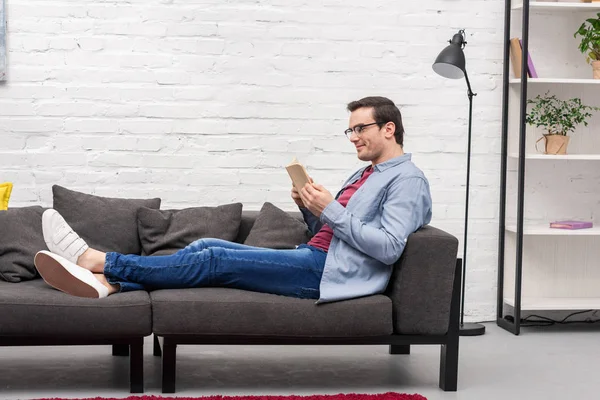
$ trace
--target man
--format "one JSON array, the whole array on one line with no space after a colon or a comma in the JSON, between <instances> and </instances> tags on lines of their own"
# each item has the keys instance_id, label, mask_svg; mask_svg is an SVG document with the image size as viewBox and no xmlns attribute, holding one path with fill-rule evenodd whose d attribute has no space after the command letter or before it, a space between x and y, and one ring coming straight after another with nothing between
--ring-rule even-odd
<instances>
[{"instance_id":1,"label":"man","mask_svg":"<svg viewBox=\"0 0 600 400\"><path fill-rule=\"evenodd\" d=\"M254 247L216 239L199 239L173 255L147 257L114 253L103 253L88 247L55 210L47 210L43 216L44 237L50 251L40 251L35 258L35 264L42 278L54 288L76 296L99 298L121 291L218 286L304 298L318 299L317 304L380 293L386 289L395 262L400 258L409 235L431 220L431 199L428 182L422 172L410 161L411 155L403 151L403 127L400 112L391 100L383 97L367 97L348 104L347 108L351 113L346 135L355 147L359 159L371 163L352 174L335 197L321 185L310 181L299 191L292 189L291 196L301 211L314 238L292 250L278 250Z\"/></svg>"}]
</instances>

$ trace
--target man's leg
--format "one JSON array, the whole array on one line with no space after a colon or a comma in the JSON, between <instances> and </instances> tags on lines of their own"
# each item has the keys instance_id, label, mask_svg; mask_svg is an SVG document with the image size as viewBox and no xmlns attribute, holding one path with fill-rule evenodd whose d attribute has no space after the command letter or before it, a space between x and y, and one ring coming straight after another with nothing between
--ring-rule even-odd
<instances>
[{"instance_id":1,"label":"man's leg","mask_svg":"<svg viewBox=\"0 0 600 400\"><path fill-rule=\"evenodd\" d=\"M77 258L77 265L85 268L94 273L94 275L103 285L107 286L110 294L121 291L122 292L137 290L146 290L143 284L132 282L127 282L123 281L118 284L111 285L104 275L104 269L106 262L106 257L107 253L101 252L92 248L88 248L84 253ZM208 248L215 247L239 250L266 250L263 248L250 246L215 238L203 238L193 242L173 255L179 257L186 255L200 252Z\"/></svg>"},{"instance_id":2,"label":"man's leg","mask_svg":"<svg viewBox=\"0 0 600 400\"><path fill-rule=\"evenodd\" d=\"M104 271L107 279L111 284L124 286L128 282L136 283L152 289L207 287L227 287L304 298L318 298L319 285L327 253L302 244L298 249L290 250L255 249L208 247L198 252L148 257L107 253Z\"/></svg>"},{"instance_id":3,"label":"man's leg","mask_svg":"<svg viewBox=\"0 0 600 400\"><path fill-rule=\"evenodd\" d=\"M145 257L123 255L115 253L106 254L89 248L56 211L50 210L43 215L44 238L51 252L41 251L36 256L36 266L44 279L54 287L72 294L79 291L85 297L103 297L116 291L141 290L146 285L156 288L218 286L224 286L301 297L318 297L318 288L327 253L302 244L297 250L274 250L252 247L231 242L207 239L199 240L174 255ZM79 288L70 287L81 283Z\"/></svg>"},{"instance_id":4,"label":"man's leg","mask_svg":"<svg viewBox=\"0 0 600 400\"><path fill-rule=\"evenodd\" d=\"M221 239L213 238L203 238L195 241L190 244L183 249L179 250L176 254L181 255L189 253L194 253L199 252L207 248L214 247L233 249L244 250L264 250L264 248L245 245Z\"/></svg>"}]
</instances>

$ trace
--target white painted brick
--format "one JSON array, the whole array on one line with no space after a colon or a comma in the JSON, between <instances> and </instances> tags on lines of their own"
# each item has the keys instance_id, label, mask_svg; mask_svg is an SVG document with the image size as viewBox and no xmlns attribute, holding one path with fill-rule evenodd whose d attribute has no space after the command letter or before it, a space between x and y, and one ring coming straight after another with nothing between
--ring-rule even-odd
<instances>
[{"instance_id":1,"label":"white painted brick","mask_svg":"<svg viewBox=\"0 0 600 400\"><path fill-rule=\"evenodd\" d=\"M102 119L79 118L67 118L64 123L64 133L117 133L119 124L118 120Z\"/></svg>"},{"instance_id":2,"label":"white painted brick","mask_svg":"<svg viewBox=\"0 0 600 400\"><path fill-rule=\"evenodd\" d=\"M36 110L37 115L45 117L64 117L73 116L77 117L94 116L98 116L103 114L107 107L106 105L100 103L90 102L46 102L41 104L37 105Z\"/></svg>"},{"instance_id":3,"label":"white painted brick","mask_svg":"<svg viewBox=\"0 0 600 400\"><path fill-rule=\"evenodd\" d=\"M74 34L84 33L88 35L94 33L94 20L90 19L75 19L68 18L60 20L60 29L61 33Z\"/></svg>"},{"instance_id":4,"label":"white painted brick","mask_svg":"<svg viewBox=\"0 0 600 400\"><path fill-rule=\"evenodd\" d=\"M146 137L142 138L133 136L105 136L101 137L88 137L83 140L82 146L84 150L102 150L107 149L113 151L123 151L158 152L162 147L162 143L163 139Z\"/></svg>"},{"instance_id":5,"label":"white painted brick","mask_svg":"<svg viewBox=\"0 0 600 400\"><path fill-rule=\"evenodd\" d=\"M0 102L0 116L24 116L31 115L35 113L34 108L34 104L31 102Z\"/></svg>"},{"instance_id":6,"label":"white painted brick","mask_svg":"<svg viewBox=\"0 0 600 400\"><path fill-rule=\"evenodd\" d=\"M42 20L30 19L23 18L23 19L14 18L13 19L11 15L10 23L7 23L7 28L12 31L17 32L41 34L54 34L61 31L61 23L58 21L46 21ZM12 9L9 4L8 14ZM8 42L7 45L11 45Z\"/></svg>"},{"instance_id":7,"label":"white painted brick","mask_svg":"<svg viewBox=\"0 0 600 400\"><path fill-rule=\"evenodd\" d=\"M188 21L188 22L175 25L170 25L167 29L167 36L170 37L182 36L187 37L193 37L202 36L200 37L216 36L218 32L218 23L200 23L197 21Z\"/></svg>"},{"instance_id":8,"label":"white painted brick","mask_svg":"<svg viewBox=\"0 0 600 400\"><path fill-rule=\"evenodd\" d=\"M77 37L76 40L77 45L81 50L86 51L97 51L101 50L105 48L105 42L103 39L92 37Z\"/></svg>"},{"instance_id":9,"label":"white painted brick","mask_svg":"<svg viewBox=\"0 0 600 400\"><path fill-rule=\"evenodd\" d=\"M58 132L62 129L63 121L58 119L44 118L29 118L25 119L17 118L11 118L9 123L0 124L0 129L10 132L30 132L34 133L45 132Z\"/></svg>"},{"instance_id":10,"label":"white painted brick","mask_svg":"<svg viewBox=\"0 0 600 400\"><path fill-rule=\"evenodd\" d=\"M51 38L48 42L48 49L55 50L73 50L77 48L77 42L75 38L67 37L57 37Z\"/></svg>"},{"instance_id":11,"label":"white painted brick","mask_svg":"<svg viewBox=\"0 0 600 400\"><path fill-rule=\"evenodd\" d=\"M471 82L478 95L474 100L472 179L469 264L478 266L468 283L467 318L477 320L494 319L498 225L500 121L504 3L498 0L479 2L455 1L452 6L437 0L425 7L420 2L404 2L401 12L388 12L398 4L387 0L382 2L285 0L224 2L216 0L192 0L185 2L130 0L123 2L64 1L32 2L17 0L8 5L8 82L0 87L0 176L17 184L10 205L52 204L51 184L61 184L76 190L114 197L163 197L163 208L221 204L240 200L246 209L258 210L266 200L286 210L297 210L290 198L290 180L283 168L295 155L306 165L311 176L335 195L349 174L364 164L342 132L348 127L347 102L369 95L389 96L401 107L406 130L405 147L430 181L434 205L433 224L461 239L463 226L468 102L464 81L442 79L431 70L432 61L458 28L468 27L467 56ZM530 202L525 204L528 215L546 219L548 213ZM527 178L543 183L543 177L529 173Z\"/></svg>"},{"instance_id":12,"label":"white painted brick","mask_svg":"<svg viewBox=\"0 0 600 400\"><path fill-rule=\"evenodd\" d=\"M21 150L25 148L25 142L26 144L25 137L23 136L9 135L3 135L2 142L2 149L5 150Z\"/></svg>"},{"instance_id":13,"label":"white painted brick","mask_svg":"<svg viewBox=\"0 0 600 400\"><path fill-rule=\"evenodd\" d=\"M172 132L174 122L170 120L149 119L141 118L129 118L125 119L119 119L118 124L120 131L125 133L140 134L167 134Z\"/></svg>"}]
</instances>

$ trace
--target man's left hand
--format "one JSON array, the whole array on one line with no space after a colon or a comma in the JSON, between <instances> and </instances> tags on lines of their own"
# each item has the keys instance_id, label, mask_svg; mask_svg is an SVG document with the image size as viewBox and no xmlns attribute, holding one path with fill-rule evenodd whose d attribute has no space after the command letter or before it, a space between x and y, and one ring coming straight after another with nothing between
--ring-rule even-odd
<instances>
[{"instance_id":1,"label":"man's left hand","mask_svg":"<svg viewBox=\"0 0 600 400\"><path fill-rule=\"evenodd\" d=\"M314 215L319 218L322 212L328 204L335 200L329 191L325 189L322 185L314 183L308 183L301 189L300 194L302 201L306 207Z\"/></svg>"}]
</instances>

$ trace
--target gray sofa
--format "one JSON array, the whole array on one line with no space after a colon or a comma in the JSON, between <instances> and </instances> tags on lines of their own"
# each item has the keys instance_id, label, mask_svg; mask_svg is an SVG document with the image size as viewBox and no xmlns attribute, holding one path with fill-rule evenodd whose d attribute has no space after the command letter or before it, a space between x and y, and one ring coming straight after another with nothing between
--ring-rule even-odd
<instances>
[{"instance_id":1,"label":"gray sofa","mask_svg":"<svg viewBox=\"0 0 600 400\"><path fill-rule=\"evenodd\" d=\"M13 283L0 281L0 346L77 345L113 344L113 355L130 355L130 389L132 393L143 392L143 338L154 333L154 354L162 357L162 388L165 393L175 392L176 350L178 344L266 344L332 344L389 345L389 354L409 354L411 345L441 345L439 387L446 391L455 391L457 387L459 331L460 262L457 257L458 240L453 236L431 226L426 226L409 236L403 255L395 266L392 278L384 294L315 306L314 301L226 288L208 288L144 291L123 293L99 300L72 297L49 287L39 278ZM259 214L259 211L243 211L236 241L244 244ZM300 221L301 213L292 212L288 215ZM0 266L3 253L0 248Z\"/></svg>"}]
</instances>

